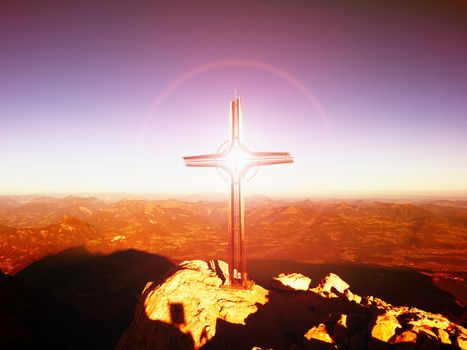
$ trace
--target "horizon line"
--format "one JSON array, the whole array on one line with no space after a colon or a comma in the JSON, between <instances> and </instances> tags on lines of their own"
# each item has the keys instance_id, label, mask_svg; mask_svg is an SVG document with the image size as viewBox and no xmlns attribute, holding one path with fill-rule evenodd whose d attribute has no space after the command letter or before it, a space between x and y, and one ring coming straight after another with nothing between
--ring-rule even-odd
<instances>
[{"instance_id":1,"label":"horizon line","mask_svg":"<svg viewBox=\"0 0 467 350\"><path fill-rule=\"evenodd\" d=\"M269 195L263 194L253 194L245 196L246 200L261 197L268 200L336 200L340 199L355 200L368 200L387 199L410 200L420 199L431 200L467 200L467 191L460 191L455 193L439 192L426 192L420 191L408 192L395 192L391 193L375 192L358 193L349 191L350 192L330 193L311 193L299 195L300 194L273 194ZM54 192L44 191L45 192L13 193L0 193L0 197L50 197L58 199L62 199L68 197L93 197L107 199L102 197L113 197L113 200L134 199L182 200L186 200L190 201L197 200L222 200L228 197L227 193L216 192L194 193L182 194L178 193L148 192L130 192L96 191L66 192L58 191Z\"/></svg>"}]
</instances>

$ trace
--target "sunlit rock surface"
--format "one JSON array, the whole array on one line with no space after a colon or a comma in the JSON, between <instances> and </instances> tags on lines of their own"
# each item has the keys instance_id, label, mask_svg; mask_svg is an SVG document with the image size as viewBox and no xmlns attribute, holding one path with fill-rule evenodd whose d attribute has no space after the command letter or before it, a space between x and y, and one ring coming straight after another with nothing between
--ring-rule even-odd
<instances>
[{"instance_id":1,"label":"sunlit rock surface","mask_svg":"<svg viewBox=\"0 0 467 350\"><path fill-rule=\"evenodd\" d=\"M344 294L346 290L348 290L350 286L338 276L334 273L330 273L330 274L324 277L318 286L312 289L313 292L320 295L324 297L337 297L340 295Z\"/></svg>"},{"instance_id":2,"label":"sunlit rock surface","mask_svg":"<svg viewBox=\"0 0 467 350\"><path fill-rule=\"evenodd\" d=\"M393 310L389 310L384 314L377 317L371 331L371 336L375 339L380 340L384 342L388 342L395 334L397 329L402 328L394 314Z\"/></svg>"},{"instance_id":3,"label":"sunlit rock surface","mask_svg":"<svg viewBox=\"0 0 467 350\"><path fill-rule=\"evenodd\" d=\"M218 319L233 324L244 324L246 318L251 314L257 311L259 307L267 302L268 291L257 285L253 286L251 290L231 289L223 287L228 277L226 273L228 268L226 263L218 261L205 262L197 260L184 262L174 274L167 278L163 284L156 286L150 281L143 292L143 300L139 305L135 319L127 332L117 346L122 349L138 349L149 348L154 349L199 348L215 336Z\"/></svg>"},{"instance_id":4,"label":"sunlit rock surface","mask_svg":"<svg viewBox=\"0 0 467 350\"><path fill-rule=\"evenodd\" d=\"M328 333L326 327L323 323L322 323L317 326L312 327L312 328L305 333L304 337L308 340L312 340L312 339L327 343L333 343L333 339L331 337Z\"/></svg>"},{"instance_id":5,"label":"sunlit rock surface","mask_svg":"<svg viewBox=\"0 0 467 350\"><path fill-rule=\"evenodd\" d=\"M406 306L394 306L376 297L370 296L360 296L352 292L349 284L333 273L327 274L317 286L309 288L310 278L299 274L281 274L273 279L274 289L267 290L255 284L251 290L230 289L224 287L228 277L228 265L221 261L185 261L159 285L149 282L144 290L133 321L121 338L117 349L283 349L466 349L467 332L465 328L450 321L447 317ZM290 293L291 289L302 293Z\"/></svg>"},{"instance_id":6,"label":"sunlit rock surface","mask_svg":"<svg viewBox=\"0 0 467 350\"><path fill-rule=\"evenodd\" d=\"M310 278L298 273L287 274L282 273L276 277L272 278L271 283L271 287L278 290L295 291L307 291L309 288L311 282Z\"/></svg>"}]
</instances>

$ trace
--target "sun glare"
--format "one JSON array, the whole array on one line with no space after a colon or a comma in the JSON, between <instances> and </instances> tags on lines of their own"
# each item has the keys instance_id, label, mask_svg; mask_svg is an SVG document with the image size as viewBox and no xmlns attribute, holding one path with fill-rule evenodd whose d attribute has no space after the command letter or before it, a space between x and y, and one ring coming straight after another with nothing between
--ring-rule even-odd
<instances>
[{"instance_id":1,"label":"sun glare","mask_svg":"<svg viewBox=\"0 0 467 350\"><path fill-rule=\"evenodd\" d=\"M227 166L234 176L238 177L240 172L248 162L252 158L250 154L245 148L239 141L235 140L231 148L225 157L220 160Z\"/></svg>"}]
</instances>

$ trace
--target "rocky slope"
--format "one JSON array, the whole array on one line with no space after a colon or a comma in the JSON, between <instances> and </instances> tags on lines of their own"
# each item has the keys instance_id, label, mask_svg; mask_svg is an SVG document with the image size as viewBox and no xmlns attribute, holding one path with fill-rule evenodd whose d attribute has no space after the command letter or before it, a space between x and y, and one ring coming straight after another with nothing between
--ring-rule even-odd
<instances>
[{"instance_id":1,"label":"rocky slope","mask_svg":"<svg viewBox=\"0 0 467 350\"><path fill-rule=\"evenodd\" d=\"M269 290L255 284L251 290L238 290L225 288L227 265L221 261L206 262L198 260L182 262L160 285L149 281L143 292L133 321L120 340L117 349L250 349L257 347L275 349L467 349L467 330L441 315L406 306L394 306L375 297L355 295L349 285L338 276L331 273L316 284L309 278L299 274L281 274L271 281Z\"/></svg>"}]
</instances>

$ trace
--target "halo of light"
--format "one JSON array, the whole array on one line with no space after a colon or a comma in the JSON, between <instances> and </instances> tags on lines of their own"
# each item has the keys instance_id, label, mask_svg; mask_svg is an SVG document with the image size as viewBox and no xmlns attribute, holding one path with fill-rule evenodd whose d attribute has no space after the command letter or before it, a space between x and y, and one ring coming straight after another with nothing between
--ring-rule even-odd
<instances>
[{"instance_id":1,"label":"halo of light","mask_svg":"<svg viewBox=\"0 0 467 350\"><path fill-rule=\"evenodd\" d=\"M149 125L155 116L159 108L163 103L177 88L194 78L210 71L222 68L231 67L243 67L254 68L268 72L277 76L283 79L302 93L316 110L317 110L320 120L327 132L327 135L331 143L334 143L334 134L332 126L320 102L308 88L298 79L284 70L271 64L253 60L237 59L229 59L210 62L196 67L180 75L170 83L167 86L156 98L148 111L145 115L140 136L140 148L142 148L147 130Z\"/></svg>"},{"instance_id":2,"label":"halo of light","mask_svg":"<svg viewBox=\"0 0 467 350\"><path fill-rule=\"evenodd\" d=\"M230 178L224 174L227 172L221 167L216 167L217 172L220 177L227 182L229 182ZM252 142L247 139L242 143L246 146L250 146L246 148L250 149L248 150L254 149L254 151L258 151L258 149L256 145ZM260 166L255 166L254 168L254 172L250 175L244 179L247 182L254 178L257 174L259 170ZM216 152L218 154L223 152L226 145L228 145L230 141L226 139L219 147Z\"/></svg>"}]
</instances>

